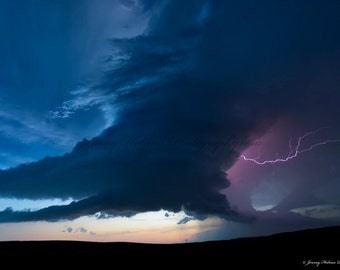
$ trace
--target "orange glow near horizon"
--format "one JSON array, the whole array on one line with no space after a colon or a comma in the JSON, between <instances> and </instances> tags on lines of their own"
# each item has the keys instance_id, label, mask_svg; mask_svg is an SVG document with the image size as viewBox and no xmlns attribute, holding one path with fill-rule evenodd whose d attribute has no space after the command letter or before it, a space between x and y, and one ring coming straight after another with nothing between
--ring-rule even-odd
<instances>
[{"instance_id":1,"label":"orange glow near horizon","mask_svg":"<svg viewBox=\"0 0 340 270\"><path fill-rule=\"evenodd\" d=\"M167 243L182 243L195 241L195 236L200 233L208 231L218 226L222 221L216 218L209 218L203 221L192 220L185 224L178 224L178 222L186 216L183 212L177 213L172 213L161 210L157 212L152 212L142 213L130 218L121 217L102 219L98 219L94 217L83 217L73 221L53 222L29 222L0 224L1 231L4 232L0 237L0 241L11 241L16 240L25 241L48 240L67 240L82 241L105 242ZM164 215L168 212L168 216Z\"/></svg>"}]
</instances>

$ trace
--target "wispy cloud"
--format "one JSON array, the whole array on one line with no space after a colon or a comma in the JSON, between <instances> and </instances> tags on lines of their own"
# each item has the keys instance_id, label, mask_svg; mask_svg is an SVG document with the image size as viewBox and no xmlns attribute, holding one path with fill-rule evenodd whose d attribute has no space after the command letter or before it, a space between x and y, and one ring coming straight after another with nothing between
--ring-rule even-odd
<instances>
[{"instance_id":1,"label":"wispy cloud","mask_svg":"<svg viewBox=\"0 0 340 270\"><path fill-rule=\"evenodd\" d=\"M65 101L55 110L49 112L49 116L51 119L64 118L68 118L77 111L83 110L85 111L90 109L90 108L95 106L100 107L113 101L113 96L99 91L93 91L88 87L83 87L70 92L71 96L72 96L69 100Z\"/></svg>"},{"instance_id":2,"label":"wispy cloud","mask_svg":"<svg viewBox=\"0 0 340 270\"><path fill-rule=\"evenodd\" d=\"M181 49L175 50L169 46L147 37L137 37L132 39L116 39L112 41L113 47L117 46L115 55L111 57L108 66L110 66L108 73L104 78L97 78L92 84L82 85L70 92L70 98L62 103L59 107L49 112L49 118L54 119L63 119L71 117L78 111L85 111L95 107L100 109L103 113L106 124L105 129L113 124L116 116L117 108L117 98L121 96L156 83L161 82L171 76L185 71L190 65L190 61L188 61L188 50L194 46L194 41L190 36L187 43L182 42ZM131 57L130 52L125 45L130 46L130 43L134 45L130 48L134 50L133 47L142 44L141 48L138 48L138 55ZM148 68L147 73L143 69L135 70L137 66L142 66L145 64ZM110 82L109 89L106 83L102 84L103 79ZM155 49L151 46L155 44Z\"/></svg>"},{"instance_id":3,"label":"wispy cloud","mask_svg":"<svg viewBox=\"0 0 340 270\"><path fill-rule=\"evenodd\" d=\"M65 226L65 228L62 232L68 233L71 234L71 233L74 234L86 234L95 235L95 232L91 231L88 232L87 228L83 227L76 227L76 228L69 226Z\"/></svg>"},{"instance_id":4,"label":"wispy cloud","mask_svg":"<svg viewBox=\"0 0 340 270\"><path fill-rule=\"evenodd\" d=\"M77 140L73 136L69 134L65 134L65 132L52 123L48 122L43 116L35 116L30 112L6 105L0 111L0 132L2 136L6 136L13 139L26 144L35 142L44 143L52 143L68 149L73 146L74 146Z\"/></svg>"}]
</instances>

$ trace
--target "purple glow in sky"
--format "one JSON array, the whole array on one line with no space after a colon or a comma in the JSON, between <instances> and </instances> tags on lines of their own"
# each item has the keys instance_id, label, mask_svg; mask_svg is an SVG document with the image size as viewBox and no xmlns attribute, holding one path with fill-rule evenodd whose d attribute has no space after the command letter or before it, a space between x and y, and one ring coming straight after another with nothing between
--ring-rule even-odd
<instances>
[{"instance_id":1,"label":"purple glow in sky","mask_svg":"<svg viewBox=\"0 0 340 270\"><path fill-rule=\"evenodd\" d=\"M340 141L337 130L329 127L322 127L305 133L305 130L311 130L310 126L296 125L292 119L283 117L274 124L266 132L255 139L258 143L240 151L240 157L227 172L227 177L231 183L230 187L223 191L232 206L242 212L247 213L255 213L255 211L260 211L273 209L290 196L294 196L298 200L304 201L307 197L313 201L306 202L306 205L312 205L319 200L313 197L326 199L326 203L335 202L334 198L330 199L322 195L322 186L327 185L332 186L335 182L332 172L337 161L332 155ZM305 190L307 186L311 192L311 194Z\"/></svg>"}]
</instances>

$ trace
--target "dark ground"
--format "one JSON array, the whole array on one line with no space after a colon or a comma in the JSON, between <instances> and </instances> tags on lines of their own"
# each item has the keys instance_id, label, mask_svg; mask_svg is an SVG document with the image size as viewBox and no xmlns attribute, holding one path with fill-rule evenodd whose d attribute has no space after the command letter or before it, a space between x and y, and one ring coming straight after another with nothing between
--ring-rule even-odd
<instances>
[{"instance_id":1,"label":"dark ground","mask_svg":"<svg viewBox=\"0 0 340 270\"><path fill-rule=\"evenodd\" d=\"M340 269L340 226L306 230L272 235L264 237L244 238L232 240L177 244L147 244L111 242L109 243L66 241L20 241L0 242L0 261L11 263L9 269L16 268L15 265L22 266L34 265L38 269L61 266L67 269L72 265L77 266L83 266L100 268L104 266L109 269L133 268L154 269L173 267L177 269L188 268L207 268L218 267L224 269L317 269L325 268L330 269Z\"/></svg>"}]
</instances>

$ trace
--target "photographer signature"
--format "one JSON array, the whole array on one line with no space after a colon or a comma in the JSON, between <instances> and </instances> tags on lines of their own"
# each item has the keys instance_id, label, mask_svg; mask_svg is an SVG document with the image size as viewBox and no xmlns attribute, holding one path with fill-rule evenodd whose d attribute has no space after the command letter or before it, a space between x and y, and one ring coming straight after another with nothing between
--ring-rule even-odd
<instances>
[{"instance_id":1,"label":"photographer signature","mask_svg":"<svg viewBox=\"0 0 340 270\"><path fill-rule=\"evenodd\" d=\"M304 266L314 266L319 267L321 265L340 265L340 260L321 260L317 261L307 260L302 262Z\"/></svg>"}]
</instances>

